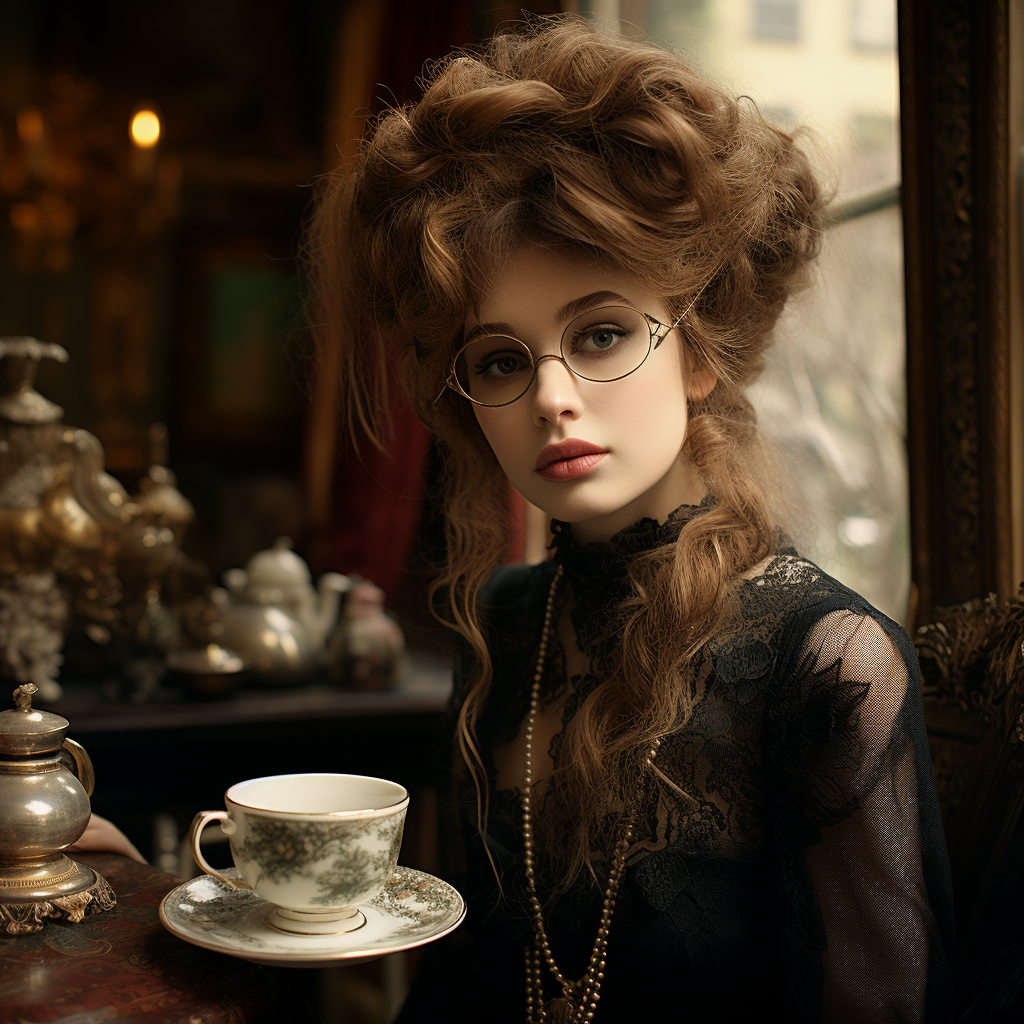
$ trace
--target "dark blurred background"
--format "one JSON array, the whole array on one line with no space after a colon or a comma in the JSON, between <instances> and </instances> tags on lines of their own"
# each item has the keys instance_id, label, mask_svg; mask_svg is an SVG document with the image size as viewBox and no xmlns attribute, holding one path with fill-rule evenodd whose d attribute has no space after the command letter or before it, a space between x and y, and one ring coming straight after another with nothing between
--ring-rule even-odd
<instances>
[{"instance_id":1,"label":"dark blurred background","mask_svg":"<svg viewBox=\"0 0 1024 1024\"><path fill-rule=\"evenodd\" d=\"M417 97L424 62L489 36L502 20L559 9L556 1L505 8L469 0L186 0L150 4L6 1L0 5L0 336L32 336L64 346L71 360L41 364L35 386L64 409L64 422L93 432L103 445L107 469L132 493L154 462L170 467L197 514L184 539L185 552L206 562L217 577L286 534L317 575L329 569L361 575L383 586L412 646L446 648L447 640L427 615L425 551L436 549L436 515L427 500L431 462L427 437L403 404L393 448L355 458L337 432L331 371L312 352L299 251L317 180L353 152L369 114ZM165 703L131 708L125 721L109 721L103 706L89 719L90 681L63 677L73 732L90 750L100 782L92 807L116 821L158 867L188 876L178 843L197 808L218 805L225 786L240 778L279 771L359 771L402 779L414 795L402 862L438 871L433 786L440 735L438 707L382 700L387 714L351 717L323 687L306 698L305 712L277 713L274 701L289 698L287 688L249 695L255 716L208 717L202 705L172 724ZM386 1021L399 1003L411 963L395 959L348 972L311 972L301 980L328 1021Z\"/></svg>"},{"instance_id":2,"label":"dark blurred background","mask_svg":"<svg viewBox=\"0 0 1024 1024\"><path fill-rule=\"evenodd\" d=\"M66 347L70 364L44 363L36 386L65 409L65 422L92 430L104 445L108 469L131 489L152 462L167 461L198 513L184 546L219 573L285 534L316 570L358 571L384 586L392 604L411 601L401 593L422 515L422 485L396 502L385 471L351 462L336 443L333 419L311 410L318 374L305 325L303 278L296 260L317 177L350 154L368 114L416 97L424 60L485 37L520 10L557 11L558 1L506 8L470 1L240 0L89 4L9 0L0 6L0 336L31 335ZM339 522L376 498L387 506L374 515L387 555L369 562L356 537L363 524ZM129 127L139 110L159 117L159 139L147 148L134 142ZM422 461L426 440L417 434L406 457ZM153 423L167 424L166 441L150 429Z\"/></svg>"}]
</instances>

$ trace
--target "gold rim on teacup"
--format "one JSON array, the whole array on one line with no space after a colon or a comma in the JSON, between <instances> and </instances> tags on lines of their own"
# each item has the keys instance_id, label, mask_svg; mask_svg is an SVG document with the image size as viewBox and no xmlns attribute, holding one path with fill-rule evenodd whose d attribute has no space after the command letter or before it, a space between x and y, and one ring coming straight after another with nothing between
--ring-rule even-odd
<instances>
[{"instance_id":1,"label":"gold rim on teacup","mask_svg":"<svg viewBox=\"0 0 1024 1024\"><path fill-rule=\"evenodd\" d=\"M380 777L353 775L342 773L293 773L285 775L259 777L234 784L225 791L224 799L251 812L286 816L300 820L306 818L315 820L357 818L369 818L394 813L402 809L403 804L407 806L409 802L408 790L400 784ZM317 812L299 812L263 807L241 801L231 795L234 790L277 779L300 779L302 778L344 778L359 779L382 784L400 789L403 795L392 803L379 807L371 807L346 810Z\"/></svg>"}]
</instances>

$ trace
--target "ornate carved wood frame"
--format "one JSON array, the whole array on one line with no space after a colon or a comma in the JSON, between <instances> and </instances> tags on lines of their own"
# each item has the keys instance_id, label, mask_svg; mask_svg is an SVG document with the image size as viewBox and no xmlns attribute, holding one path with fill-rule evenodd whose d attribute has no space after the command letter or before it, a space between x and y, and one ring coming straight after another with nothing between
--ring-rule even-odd
<instances>
[{"instance_id":1,"label":"ornate carved wood frame","mask_svg":"<svg viewBox=\"0 0 1024 1024\"><path fill-rule=\"evenodd\" d=\"M913 577L918 589L918 622L929 621L933 609L993 592L1004 600L1017 590L1011 567L1009 255L1008 208L1009 0L901 0L899 5L900 73L908 354L908 438L910 466Z\"/></svg>"},{"instance_id":2,"label":"ornate carved wood frame","mask_svg":"<svg viewBox=\"0 0 1024 1024\"><path fill-rule=\"evenodd\" d=\"M899 22L908 363L908 437L911 497L912 570L918 593L917 623L936 623L917 636L926 675L926 715L954 873L960 980L964 993L973 991L993 958L1005 945L1012 919L1024 903L1024 886L1012 864L1024 851L1024 781L1018 736L1024 679L1021 620L1012 557L1014 533L1011 486L1012 421L1009 142L1010 11L1020 0L899 0ZM978 643L952 643L956 631ZM948 666L936 660L936 651L946 651Z\"/></svg>"}]
</instances>

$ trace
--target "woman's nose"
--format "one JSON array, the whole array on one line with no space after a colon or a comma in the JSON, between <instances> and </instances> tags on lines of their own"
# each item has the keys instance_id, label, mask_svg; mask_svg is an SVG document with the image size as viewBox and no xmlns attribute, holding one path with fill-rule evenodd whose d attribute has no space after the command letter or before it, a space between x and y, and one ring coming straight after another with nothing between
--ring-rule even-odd
<instances>
[{"instance_id":1,"label":"woman's nose","mask_svg":"<svg viewBox=\"0 0 1024 1024\"><path fill-rule=\"evenodd\" d=\"M540 425L544 422L557 422L563 418L574 419L581 413L581 402L577 379L558 355L541 356L536 362L535 377L531 389L532 409L535 422Z\"/></svg>"}]
</instances>

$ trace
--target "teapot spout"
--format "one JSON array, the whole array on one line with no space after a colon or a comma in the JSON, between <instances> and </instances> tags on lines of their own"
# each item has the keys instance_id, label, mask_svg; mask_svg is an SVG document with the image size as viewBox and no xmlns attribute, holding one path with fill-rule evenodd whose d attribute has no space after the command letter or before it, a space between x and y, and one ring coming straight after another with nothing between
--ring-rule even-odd
<instances>
[{"instance_id":1,"label":"teapot spout","mask_svg":"<svg viewBox=\"0 0 1024 1024\"><path fill-rule=\"evenodd\" d=\"M317 646L324 644L337 622L342 595L352 588L352 581L348 576L335 572L328 572L321 576L317 584L318 598L318 609L314 619L314 625Z\"/></svg>"}]
</instances>

